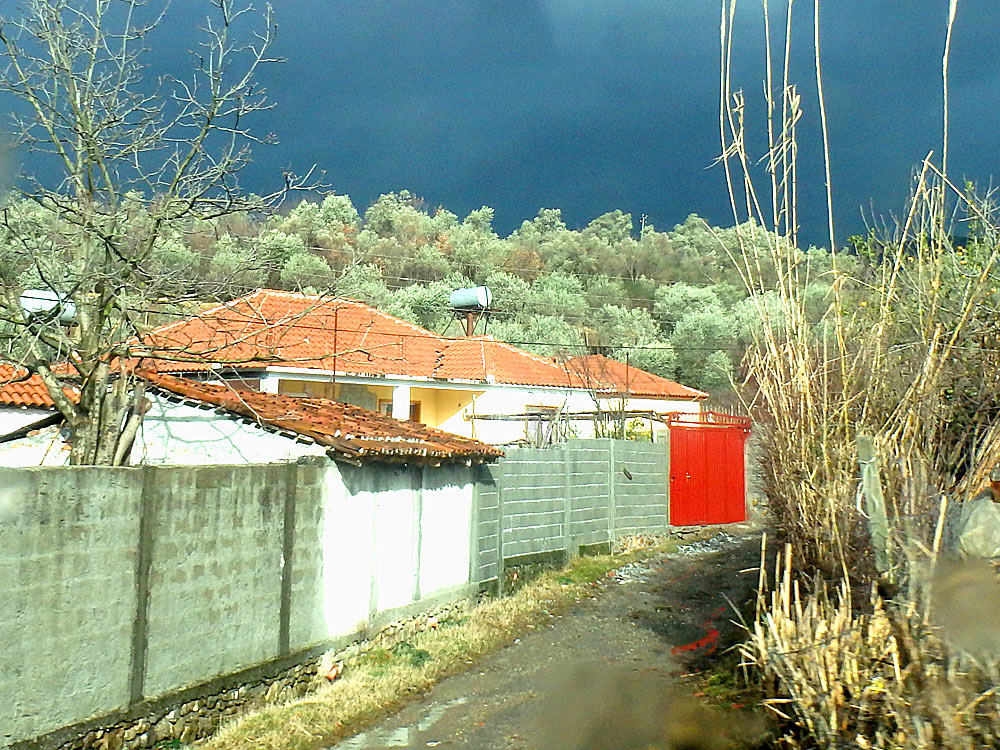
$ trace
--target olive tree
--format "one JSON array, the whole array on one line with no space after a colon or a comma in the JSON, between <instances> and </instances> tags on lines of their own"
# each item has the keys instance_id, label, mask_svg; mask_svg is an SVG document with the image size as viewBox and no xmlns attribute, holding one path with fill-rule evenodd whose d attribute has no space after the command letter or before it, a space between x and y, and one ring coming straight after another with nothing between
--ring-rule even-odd
<instances>
[{"instance_id":1,"label":"olive tree","mask_svg":"<svg viewBox=\"0 0 1000 750\"><path fill-rule=\"evenodd\" d=\"M25 238L17 221L3 220L0 241L14 268L31 269L31 283L56 302L48 314L26 313L20 299L25 291L25 274L0 273L0 313L5 323L5 355L40 377L71 431L71 463L110 465L125 462L142 412L142 395L134 383L131 364L144 352L138 345L142 316L152 303L179 290L175 272L165 280L157 260L189 225L234 214L250 215L275 205L291 190L313 188L310 177L285 174L274 192L258 197L242 192L238 174L250 162L252 145L266 141L249 130L252 116L272 106L255 80L261 67L276 61L270 53L276 27L269 7L258 12L244 0L203 0L206 21L188 37L195 41L186 74L152 79L147 74L146 39L168 16L168 4L131 0L20 0L0 8L0 90L14 109L11 140L59 178L25 176L12 195L33 202L55 228L42 237ZM70 302L76 310L72 326L59 322ZM189 286L186 295L199 297L197 286Z\"/></svg>"}]
</instances>

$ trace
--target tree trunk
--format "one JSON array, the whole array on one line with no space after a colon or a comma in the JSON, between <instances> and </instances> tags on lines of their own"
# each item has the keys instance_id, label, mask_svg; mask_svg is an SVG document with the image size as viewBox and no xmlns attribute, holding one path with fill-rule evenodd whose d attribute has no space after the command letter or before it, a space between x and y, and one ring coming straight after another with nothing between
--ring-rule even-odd
<instances>
[{"instance_id":1,"label":"tree trunk","mask_svg":"<svg viewBox=\"0 0 1000 750\"><path fill-rule=\"evenodd\" d=\"M70 465L96 465L109 466L113 465L119 434L119 430L116 424L109 429L98 420L83 420L71 433Z\"/></svg>"},{"instance_id":2,"label":"tree trunk","mask_svg":"<svg viewBox=\"0 0 1000 750\"><path fill-rule=\"evenodd\" d=\"M119 447L128 414L133 411L132 404L141 394L137 393L132 379L122 372L112 384L110 370L98 368L99 372L91 374L95 382L82 388L78 410L83 417L71 426L71 440L70 463L74 465L92 465L115 466Z\"/></svg>"}]
</instances>

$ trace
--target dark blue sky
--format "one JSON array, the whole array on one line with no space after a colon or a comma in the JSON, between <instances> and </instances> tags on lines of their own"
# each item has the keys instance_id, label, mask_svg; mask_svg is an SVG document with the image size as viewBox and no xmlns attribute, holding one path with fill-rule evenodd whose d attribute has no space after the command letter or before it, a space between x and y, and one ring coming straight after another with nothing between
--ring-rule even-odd
<instances>
[{"instance_id":1,"label":"dark blue sky","mask_svg":"<svg viewBox=\"0 0 1000 750\"><path fill-rule=\"evenodd\" d=\"M383 192L406 188L461 215L484 204L496 208L496 229L506 234L543 207L561 207L570 226L579 226L601 213L620 207L665 229L694 211L719 224L732 223L721 168L709 168L718 151L719 6L704 0L277 0L278 53L288 60L261 76L278 107L257 119L257 133L275 132L281 144L257 150L245 184L260 191L277 183L281 169L303 170L315 162L333 189L351 195L361 211ZM862 230L861 209L883 215L901 211L913 168L930 149L940 149L941 107L940 65L948 0L824 0L821 14L827 101L834 163L833 176L839 240ZM994 0L961 0L952 61L952 175L986 182L998 169L998 39L1000 12ZM802 125L801 223L807 240L825 242L822 172L817 147L811 44L812 2L798 1L799 36L794 66L807 109ZM175 0L165 27L152 38L154 69L177 67L206 4L201 0ZM743 0L736 71L748 97L759 103L763 77L760 3Z\"/></svg>"}]
</instances>

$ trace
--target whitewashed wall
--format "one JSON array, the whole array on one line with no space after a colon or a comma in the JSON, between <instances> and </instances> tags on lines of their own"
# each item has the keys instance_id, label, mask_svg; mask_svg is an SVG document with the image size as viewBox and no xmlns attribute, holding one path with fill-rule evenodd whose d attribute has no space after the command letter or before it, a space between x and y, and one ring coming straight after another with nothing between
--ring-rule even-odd
<instances>
[{"instance_id":1,"label":"whitewashed wall","mask_svg":"<svg viewBox=\"0 0 1000 750\"><path fill-rule=\"evenodd\" d=\"M158 465L171 464L195 465L278 462L311 455L325 455L325 449L314 444L301 443L294 440L216 412L214 408L205 408L172 402L159 395L151 395L152 406L145 416L133 449L132 462Z\"/></svg>"},{"instance_id":2,"label":"whitewashed wall","mask_svg":"<svg viewBox=\"0 0 1000 750\"><path fill-rule=\"evenodd\" d=\"M512 443L525 437L525 421L477 420L473 422L466 419L466 415L520 414L529 411L529 407L541 406L559 408L567 412L594 412L597 407L589 392L564 389L550 389L507 386L491 386L475 399L472 406L441 424L439 428L496 445ZM696 401L666 400L646 398L630 398L625 407L630 410L652 411L662 414L675 412L700 413L700 403ZM571 423L575 436L581 438L592 438L596 435L592 420L576 420ZM600 399L601 410L620 408L620 401Z\"/></svg>"},{"instance_id":3,"label":"whitewashed wall","mask_svg":"<svg viewBox=\"0 0 1000 750\"><path fill-rule=\"evenodd\" d=\"M27 425L44 418L53 413L51 410L34 408L10 406L0 406L0 434L6 434Z\"/></svg>"},{"instance_id":4,"label":"whitewashed wall","mask_svg":"<svg viewBox=\"0 0 1000 750\"><path fill-rule=\"evenodd\" d=\"M316 524L320 543L314 547L322 556L313 563L298 559L295 565L315 572L306 575L299 597L316 602L323 619L304 626L295 640L297 648L355 633L393 612L404 610L425 600L469 593L473 552L473 470L468 467L412 467L371 464L359 468L331 463L323 472L321 517L297 520L296 535L313 533L301 524Z\"/></svg>"},{"instance_id":5,"label":"whitewashed wall","mask_svg":"<svg viewBox=\"0 0 1000 750\"><path fill-rule=\"evenodd\" d=\"M204 408L173 402L153 393L150 397L151 406L137 435L131 458L132 464L171 465L200 465L279 462L293 460L303 456L325 455L325 449L317 445L299 442L216 412L214 408ZM68 464L69 452L58 427L49 427L32 436L0 444L0 466L58 466ZM7 418L7 432L48 415L50 411L16 409L6 414L0 413L0 419Z\"/></svg>"}]
</instances>

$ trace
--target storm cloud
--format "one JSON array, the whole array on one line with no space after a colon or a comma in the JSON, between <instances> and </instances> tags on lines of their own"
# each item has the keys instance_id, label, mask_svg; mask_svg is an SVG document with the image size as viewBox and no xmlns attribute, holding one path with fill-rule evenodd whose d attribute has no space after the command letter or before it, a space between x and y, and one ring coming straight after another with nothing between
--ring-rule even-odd
<instances>
[{"instance_id":1,"label":"storm cloud","mask_svg":"<svg viewBox=\"0 0 1000 750\"><path fill-rule=\"evenodd\" d=\"M279 0L275 9L279 26L278 53L288 60L260 76L278 107L258 117L257 132L277 134L280 144L258 150L244 183L258 191L278 182L281 170L319 167L334 190L351 195L362 210L383 192L406 188L461 215L484 204L495 207L497 230L508 233L543 207L560 207L572 227L615 208L646 215L662 230L696 212L719 224L731 223L722 170L711 166L718 153L719 5L698 0ZM898 213L909 189L912 168L941 141L941 63L947 7L943 0L825 0L820 9L839 238L863 230L862 213ZM990 0L964 0L959 5L952 66L952 174L986 184L998 168L997 131L1000 124L997 46L1000 12ZM812 2L796 3L794 74L807 105L802 125L802 224L806 239L823 244L825 216L811 49ZM745 2L739 12L736 78L759 114L763 77L762 4ZM176 66L204 7L201 2L174 3L166 27L151 39L153 70Z\"/></svg>"}]
</instances>

